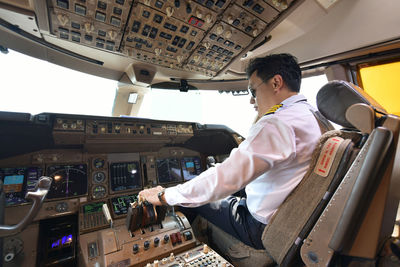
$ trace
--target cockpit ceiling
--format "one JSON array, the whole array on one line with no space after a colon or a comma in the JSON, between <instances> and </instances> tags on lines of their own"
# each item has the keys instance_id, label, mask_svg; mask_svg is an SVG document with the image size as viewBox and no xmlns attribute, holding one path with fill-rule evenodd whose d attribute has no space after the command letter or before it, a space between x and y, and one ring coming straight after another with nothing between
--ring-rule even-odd
<instances>
[{"instance_id":1,"label":"cockpit ceiling","mask_svg":"<svg viewBox=\"0 0 400 267\"><path fill-rule=\"evenodd\" d=\"M279 18L288 11L294 8L294 4L300 0L194 0L141 0L137 1L123 0L48 0L47 4L50 27L50 34L60 39L131 58L136 61L154 64L174 70L191 72L213 78L234 61L239 56L257 44Z\"/></svg>"}]
</instances>

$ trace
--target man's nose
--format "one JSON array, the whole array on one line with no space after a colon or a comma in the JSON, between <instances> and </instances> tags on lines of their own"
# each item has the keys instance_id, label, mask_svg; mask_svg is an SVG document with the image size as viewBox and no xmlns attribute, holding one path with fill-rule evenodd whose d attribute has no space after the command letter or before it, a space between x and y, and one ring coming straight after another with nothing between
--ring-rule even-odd
<instances>
[{"instance_id":1,"label":"man's nose","mask_svg":"<svg viewBox=\"0 0 400 267\"><path fill-rule=\"evenodd\" d=\"M255 104L255 98L251 96L250 100L250 104Z\"/></svg>"}]
</instances>

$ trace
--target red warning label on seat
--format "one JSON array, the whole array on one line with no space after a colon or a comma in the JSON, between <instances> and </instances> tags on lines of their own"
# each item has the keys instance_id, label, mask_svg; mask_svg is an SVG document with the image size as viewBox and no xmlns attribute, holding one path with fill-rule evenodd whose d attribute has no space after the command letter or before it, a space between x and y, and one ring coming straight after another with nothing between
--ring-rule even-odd
<instances>
[{"instance_id":1,"label":"red warning label on seat","mask_svg":"<svg viewBox=\"0 0 400 267\"><path fill-rule=\"evenodd\" d=\"M337 137L332 137L327 140L324 145L322 149L316 165L314 171L317 174L324 177L327 177L329 173L336 154L338 149L340 145L344 140L343 138Z\"/></svg>"}]
</instances>

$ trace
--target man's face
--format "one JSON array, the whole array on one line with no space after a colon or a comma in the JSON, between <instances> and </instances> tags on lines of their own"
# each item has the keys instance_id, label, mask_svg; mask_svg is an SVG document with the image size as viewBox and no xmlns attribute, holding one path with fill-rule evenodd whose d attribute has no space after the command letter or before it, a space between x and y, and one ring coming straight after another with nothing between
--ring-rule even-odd
<instances>
[{"instance_id":1,"label":"man's face","mask_svg":"<svg viewBox=\"0 0 400 267\"><path fill-rule=\"evenodd\" d=\"M250 99L250 104L252 104L254 109L257 111L258 111L258 107L256 101L256 100L252 95Z\"/></svg>"},{"instance_id":2,"label":"man's face","mask_svg":"<svg viewBox=\"0 0 400 267\"><path fill-rule=\"evenodd\" d=\"M259 115L264 114L262 113L267 106L268 108L269 103L268 99L271 99L271 97L273 93L273 89L271 85L270 79L267 79L267 81L263 81L262 79L257 76L257 72L255 72L250 76L249 81L248 88L252 97L255 100L250 99L251 103L253 102L255 107L257 107L257 108Z\"/></svg>"}]
</instances>

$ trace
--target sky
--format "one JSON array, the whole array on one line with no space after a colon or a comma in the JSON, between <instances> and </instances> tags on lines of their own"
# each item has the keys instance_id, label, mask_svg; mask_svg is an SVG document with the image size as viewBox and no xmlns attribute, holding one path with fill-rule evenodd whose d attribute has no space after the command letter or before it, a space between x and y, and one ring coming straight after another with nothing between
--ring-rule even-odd
<instances>
[{"instance_id":1,"label":"sky","mask_svg":"<svg viewBox=\"0 0 400 267\"><path fill-rule=\"evenodd\" d=\"M106 116L111 116L117 87L117 82L65 68L54 64L27 56L11 50L8 54L0 54L0 111L24 112L35 114L46 112ZM204 124L222 124L226 125L240 134L246 136L256 115L253 106L249 104L250 96L235 96L231 94L214 91L190 91L186 93L168 90L153 90L146 95L138 116L155 119L197 122ZM320 87L327 82L326 75L321 75L302 80L301 91L308 99L311 104L315 106L315 96Z\"/></svg>"}]
</instances>

